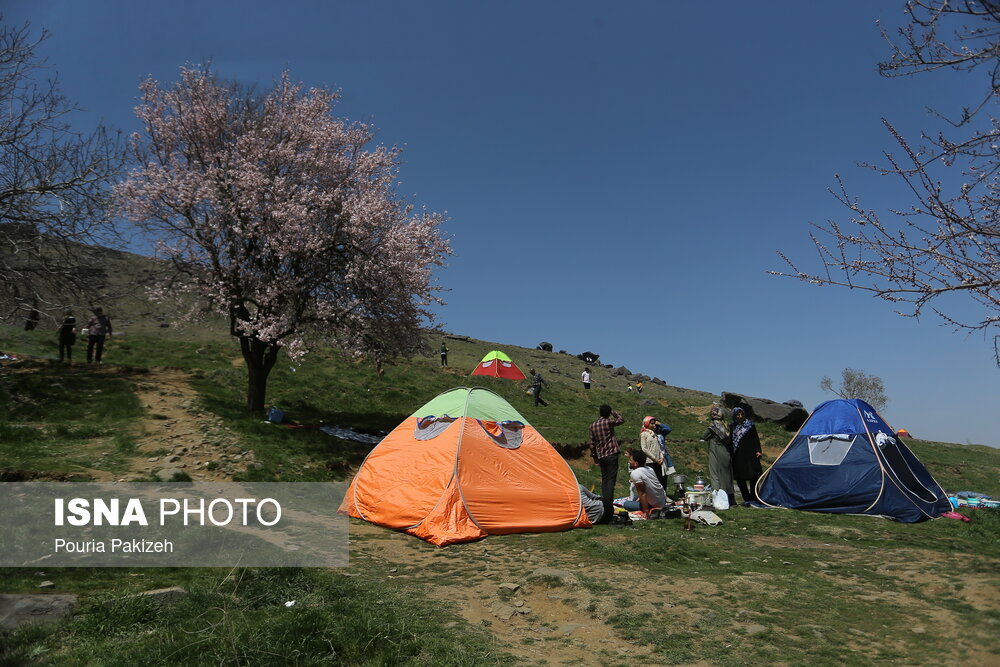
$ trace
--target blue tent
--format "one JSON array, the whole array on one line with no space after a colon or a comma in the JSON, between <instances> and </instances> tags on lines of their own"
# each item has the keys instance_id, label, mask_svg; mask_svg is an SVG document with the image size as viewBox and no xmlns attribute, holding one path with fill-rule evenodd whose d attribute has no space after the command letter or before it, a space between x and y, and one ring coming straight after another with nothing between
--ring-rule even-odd
<instances>
[{"instance_id":1,"label":"blue tent","mask_svg":"<svg viewBox=\"0 0 1000 667\"><path fill-rule=\"evenodd\" d=\"M826 402L817 407L785 449L757 482L757 496L765 506L834 513L875 515L910 523L937 517L951 508L946 494L921 463L870 405L859 399L839 399Z\"/></svg>"}]
</instances>

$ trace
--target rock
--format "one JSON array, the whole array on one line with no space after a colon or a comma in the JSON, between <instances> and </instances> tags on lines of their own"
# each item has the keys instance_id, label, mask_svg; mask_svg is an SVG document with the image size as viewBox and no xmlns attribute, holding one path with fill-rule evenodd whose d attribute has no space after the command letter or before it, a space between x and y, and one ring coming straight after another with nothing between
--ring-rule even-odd
<instances>
[{"instance_id":1,"label":"rock","mask_svg":"<svg viewBox=\"0 0 1000 667\"><path fill-rule=\"evenodd\" d=\"M140 597L150 599L159 604L165 604L175 602L187 596L188 592L183 588L178 586L150 590L139 593L136 597Z\"/></svg>"},{"instance_id":2,"label":"rock","mask_svg":"<svg viewBox=\"0 0 1000 667\"><path fill-rule=\"evenodd\" d=\"M667 383L663 380L657 377L653 377L651 381L653 384L657 384L662 386L666 386Z\"/></svg>"},{"instance_id":3,"label":"rock","mask_svg":"<svg viewBox=\"0 0 1000 667\"><path fill-rule=\"evenodd\" d=\"M781 404L793 407L804 408L803 402L796 400L789 400L784 402Z\"/></svg>"},{"instance_id":4,"label":"rock","mask_svg":"<svg viewBox=\"0 0 1000 667\"><path fill-rule=\"evenodd\" d=\"M599 355L595 353L587 351L577 355L577 358L586 363L591 364L596 364L599 359ZM610 365L607 367L611 367Z\"/></svg>"},{"instance_id":5,"label":"rock","mask_svg":"<svg viewBox=\"0 0 1000 667\"><path fill-rule=\"evenodd\" d=\"M748 397L728 392L722 392L722 404L730 410L736 407L741 407L747 411L749 417L757 421L767 422L769 421L781 424L786 430L795 431L803 424L808 417L808 413L805 409L775 402L767 399Z\"/></svg>"},{"instance_id":6,"label":"rock","mask_svg":"<svg viewBox=\"0 0 1000 667\"><path fill-rule=\"evenodd\" d=\"M621 366L613 370L612 375L617 376L627 376L632 375L631 371L627 367Z\"/></svg>"},{"instance_id":7,"label":"rock","mask_svg":"<svg viewBox=\"0 0 1000 667\"><path fill-rule=\"evenodd\" d=\"M553 346L550 342L542 341L537 347L538 350L549 352L553 352Z\"/></svg>"},{"instance_id":8,"label":"rock","mask_svg":"<svg viewBox=\"0 0 1000 667\"><path fill-rule=\"evenodd\" d=\"M657 406L660 404L656 401L651 399L647 399L641 402L642 405L651 407L653 406Z\"/></svg>"},{"instance_id":9,"label":"rock","mask_svg":"<svg viewBox=\"0 0 1000 667\"><path fill-rule=\"evenodd\" d=\"M528 576L529 580L536 579L542 579L560 585L567 585L576 583L576 578L573 573L563 570L547 567L543 567L535 570Z\"/></svg>"},{"instance_id":10,"label":"rock","mask_svg":"<svg viewBox=\"0 0 1000 667\"><path fill-rule=\"evenodd\" d=\"M181 456L173 455L175 456L170 456L167 460L168 463L173 463L181 460Z\"/></svg>"},{"instance_id":11,"label":"rock","mask_svg":"<svg viewBox=\"0 0 1000 667\"><path fill-rule=\"evenodd\" d=\"M513 593L520 589L520 585L516 583L509 582L507 583L501 583L498 587L501 591L505 591L511 593Z\"/></svg>"},{"instance_id":12,"label":"rock","mask_svg":"<svg viewBox=\"0 0 1000 667\"><path fill-rule=\"evenodd\" d=\"M150 462L157 462L159 459L159 457L152 457L147 460Z\"/></svg>"},{"instance_id":13,"label":"rock","mask_svg":"<svg viewBox=\"0 0 1000 667\"><path fill-rule=\"evenodd\" d=\"M508 620L514 616L517 612L514 607L500 603L495 603L491 609L492 614L501 620Z\"/></svg>"},{"instance_id":14,"label":"rock","mask_svg":"<svg viewBox=\"0 0 1000 667\"><path fill-rule=\"evenodd\" d=\"M750 635L754 635L766 632L768 628L765 626L757 624L750 624L745 627L746 633Z\"/></svg>"},{"instance_id":15,"label":"rock","mask_svg":"<svg viewBox=\"0 0 1000 667\"><path fill-rule=\"evenodd\" d=\"M519 608L524 606L525 602L522 600L518 600L514 602L514 606Z\"/></svg>"},{"instance_id":16,"label":"rock","mask_svg":"<svg viewBox=\"0 0 1000 667\"><path fill-rule=\"evenodd\" d=\"M516 609L516 613L523 615L527 615L532 613L532 609L523 606Z\"/></svg>"},{"instance_id":17,"label":"rock","mask_svg":"<svg viewBox=\"0 0 1000 667\"><path fill-rule=\"evenodd\" d=\"M29 625L43 625L55 623L71 614L77 601L77 594L2 594L0 598L0 627L12 630Z\"/></svg>"},{"instance_id":18,"label":"rock","mask_svg":"<svg viewBox=\"0 0 1000 667\"><path fill-rule=\"evenodd\" d=\"M55 583L51 581L47 580L44 581L43 581L39 584L38 588L46 589L50 589L55 587Z\"/></svg>"},{"instance_id":19,"label":"rock","mask_svg":"<svg viewBox=\"0 0 1000 667\"><path fill-rule=\"evenodd\" d=\"M564 623L557 627L556 631L564 636L568 636L572 634L578 630L586 628L587 626L583 624L573 623Z\"/></svg>"},{"instance_id":20,"label":"rock","mask_svg":"<svg viewBox=\"0 0 1000 667\"><path fill-rule=\"evenodd\" d=\"M175 475L182 474L183 471L179 468L175 467L169 467L160 469L155 473L158 480L165 482L171 481Z\"/></svg>"}]
</instances>

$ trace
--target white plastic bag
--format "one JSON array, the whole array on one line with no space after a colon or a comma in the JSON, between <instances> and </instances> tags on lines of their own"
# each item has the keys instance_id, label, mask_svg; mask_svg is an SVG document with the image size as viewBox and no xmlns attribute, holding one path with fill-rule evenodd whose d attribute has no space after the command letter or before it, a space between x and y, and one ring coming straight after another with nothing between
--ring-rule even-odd
<instances>
[{"instance_id":1,"label":"white plastic bag","mask_svg":"<svg viewBox=\"0 0 1000 667\"><path fill-rule=\"evenodd\" d=\"M712 498L713 508L716 510L727 510L730 508L728 496L724 489L717 489L712 492Z\"/></svg>"}]
</instances>

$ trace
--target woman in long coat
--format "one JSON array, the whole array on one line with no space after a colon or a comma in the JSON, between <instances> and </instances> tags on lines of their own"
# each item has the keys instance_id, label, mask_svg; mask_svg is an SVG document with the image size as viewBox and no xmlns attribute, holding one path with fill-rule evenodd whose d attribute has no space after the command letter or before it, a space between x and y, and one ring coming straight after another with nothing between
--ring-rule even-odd
<instances>
[{"instance_id":1,"label":"woman in long coat","mask_svg":"<svg viewBox=\"0 0 1000 667\"><path fill-rule=\"evenodd\" d=\"M740 488L744 507L756 501L755 486L762 473L760 458L762 454L759 436L753 422L748 418L742 408L737 407L733 411L733 422L730 427L732 446L732 462L733 476Z\"/></svg>"},{"instance_id":2,"label":"woman in long coat","mask_svg":"<svg viewBox=\"0 0 1000 667\"><path fill-rule=\"evenodd\" d=\"M710 424L700 439L708 443L709 471L710 481L713 489L723 489L727 493L730 506L735 505L735 500L732 465L730 432L723 419L721 407L713 406L710 413Z\"/></svg>"}]
</instances>

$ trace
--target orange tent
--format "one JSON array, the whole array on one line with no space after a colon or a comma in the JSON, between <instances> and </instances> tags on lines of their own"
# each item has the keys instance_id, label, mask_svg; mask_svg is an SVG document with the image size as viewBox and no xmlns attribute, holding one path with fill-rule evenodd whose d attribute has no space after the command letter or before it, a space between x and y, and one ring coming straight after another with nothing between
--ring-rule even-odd
<instances>
[{"instance_id":1,"label":"orange tent","mask_svg":"<svg viewBox=\"0 0 1000 667\"><path fill-rule=\"evenodd\" d=\"M528 532L552 532L591 525L581 503L576 476L562 457L506 400L486 389L461 387L444 392L416 411L381 441L368 455L351 483L339 512L414 535L439 546L478 539L489 535Z\"/></svg>"}]
</instances>

